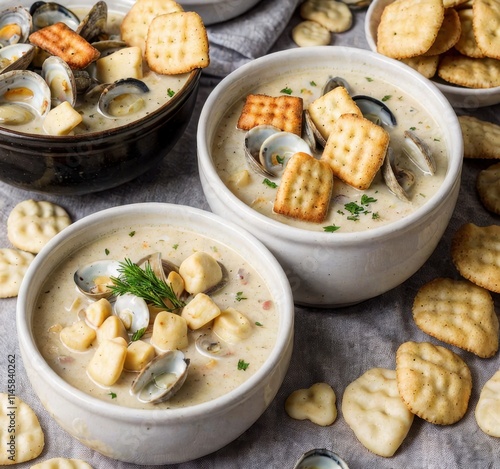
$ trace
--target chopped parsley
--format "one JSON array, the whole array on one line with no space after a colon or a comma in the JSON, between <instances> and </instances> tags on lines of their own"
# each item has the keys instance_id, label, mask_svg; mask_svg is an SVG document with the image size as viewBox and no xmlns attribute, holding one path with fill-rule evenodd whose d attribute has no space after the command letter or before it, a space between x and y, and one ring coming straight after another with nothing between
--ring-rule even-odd
<instances>
[{"instance_id":1,"label":"chopped parsley","mask_svg":"<svg viewBox=\"0 0 500 469\"><path fill-rule=\"evenodd\" d=\"M249 363L244 361L243 359L239 359L237 367L239 371L240 370L246 371L249 366Z\"/></svg>"},{"instance_id":2,"label":"chopped parsley","mask_svg":"<svg viewBox=\"0 0 500 469\"><path fill-rule=\"evenodd\" d=\"M291 95L292 93L292 89L288 87L283 88L280 92L282 92L280 93Z\"/></svg>"},{"instance_id":3,"label":"chopped parsley","mask_svg":"<svg viewBox=\"0 0 500 469\"><path fill-rule=\"evenodd\" d=\"M239 301L245 300L248 298L243 296L243 292L241 291L239 292L237 292L235 297L236 301L241 302Z\"/></svg>"},{"instance_id":4,"label":"chopped parsley","mask_svg":"<svg viewBox=\"0 0 500 469\"><path fill-rule=\"evenodd\" d=\"M311 81L310 84L312 86L317 86L317 84L313 81Z\"/></svg>"},{"instance_id":5,"label":"chopped parsley","mask_svg":"<svg viewBox=\"0 0 500 469\"><path fill-rule=\"evenodd\" d=\"M173 89L168 88L167 93L169 97L173 97L175 95L175 91L171 90Z\"/></svg>"},{"instance_id":6,"label":"chopped parsley","mask_svg":"<svg viewBox=\"0 0 500 469\"><path fill-rule=\"evenodd\" d=\"M278 155L276 155L276 159L278 163L279 164L283 166L285 159L285 157L282 157Z\"/></svg>"},{"instance_id":7,"label":"chopped parsley","mask_svg":"<svg viewBox=\"0 0 500 469\"><path fill-rule=\"evenodd\" d=\"M392 97L392 95L386 95L382 98L382 102L385 102L391 99Z\"/></svg>"},{"instance_id":8,"label":"chopped parsley","mask_svg":"<svg viewBox=\"0 0 500 469\"><path fill-rule=\"evenodd\" d=\"M329 225L324 227L323 228L325 232L334 232L341 228L340 227L340 226L333 225Z\"/></svg>"},{"instance_id":9,"label":"chopped parsley","mask_svg":"<svg viewBox=\"0 0 500 469\"><path fill-rule=\"evenodd\" d=\"M257 326L261 327L264 325L258 321L256 321L255 324Z\"/></svg>"},{"instance_id":10,"label":"chopped parsley","mask_svg":"<svg viewBox=\"0 0 500 469\"><path fill-rule=\"evenodd\" d=\"M109 392L108 394L112 399L116 399L117 398L117 394L113 392Z\"/></svg>"},{"instance_id":11,"label":"chopped parsley","mask_svg":"<svg viewBox=\"0 0 500 469\"><path fill-rule=\"evenodd\" d=\"M108 255L109 255L110 252L109 249L106 248L105 250L105 254Z\"/></svg>"},{"instance_id":12,"label":"chopped parsley","mask_svg":"<svg viewBox=\"0 0 500 469\"><path fill-rule=\"evenodd\" d=\"M264 184L271 188L276 188L279 186L274 182L272 181L267 178L264 178L263 183Z\"/></svg>"},{"instance_id":13,"label":"chopped parsley","mask_svg":"<svg viewBox=\"0 0 500 469\"><path fill-rule=\"evenodd\" d=\"M347 220L355 221L359 220L360 215L365 214L369 214L373 212L367 209L368 205L377 201L375 198L368 196L365 193L361 198L360 205L356 202L350 202L344 205L345 210L351 214L347 216ZM377 214L375 218L378 218L378 214ZM341 213L340 211L337 213Z\"/></svg>"},{"instance_id":14,"label":"chopped parsley","mask_svg":"<svg viewBox=\"0 0 500 469\"><path fill-rule=\"evenodd\" d=\"M175 250L177 250L179 246L179 244L177 243L175 244L171 247Z\"/></svg>"},{"instance_id":15,"label":"chopped parsley","mask_svg":"<svg viewBox=\"0 0 500 469\"><path fill-rule=\"evenodd\" d=\"M368 82L370 82L374 81L374 79L370 77L365 77Z\"/></svg>"},{"instance_id":16,"label":"chopped parsley","mask_svg":"<svg viewBox=\"0 0 500 469\"><path fill-rule=\"evenodd\" d=\"M135 231L131 231L129 234L130 237L133 237L134 236L136 232Z\"/></svg>"}]
</instances>

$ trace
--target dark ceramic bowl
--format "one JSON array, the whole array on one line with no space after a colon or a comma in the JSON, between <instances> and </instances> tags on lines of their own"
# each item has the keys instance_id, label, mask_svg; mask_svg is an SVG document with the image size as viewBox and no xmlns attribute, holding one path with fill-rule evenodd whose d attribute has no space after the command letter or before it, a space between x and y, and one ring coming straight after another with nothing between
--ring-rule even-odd
<instances>
[{"instance_id":1,"label":"dark ceramic bowl","mask_svg":"<svg viewBox=\"0 0 500 469\"><path fill-rule=\"evenodd\" d=\"M29 134L0 127L0 181L26 190L45 193L76 195L100 191L111 188L132 180L156 166L166 157L183 133L193 112L198 90L201 70L197 69L190 74L184 86L165 104L155 111L136 121L110 130L71 136L56 136ZM108 0L108 14L125 15L133 4L134 0ZM94 0L72 0L63 3L68 8L89 8L94 4ZM7 0L5 8L19 3L28 9L35 0Z\"/></svg>"}]
</instances>

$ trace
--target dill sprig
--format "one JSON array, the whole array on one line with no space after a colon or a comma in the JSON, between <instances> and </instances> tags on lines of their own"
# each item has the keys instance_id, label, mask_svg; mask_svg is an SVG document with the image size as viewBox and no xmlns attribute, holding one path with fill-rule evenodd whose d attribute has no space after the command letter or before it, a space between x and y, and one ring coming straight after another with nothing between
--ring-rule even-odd
<instances>
[{"instance_id":1,"label":"dill sprig","mask_svg":"<svg viewBox=\"0 0 500 469\"><path fill-rule=\"evenodd\" d=\"M117 271L123 274L118 277L110 277L114 285L108 286L112 292L117 295L122 295L129 293L141 297L148 303L161 308L165 308L168 312L182 307L186 304L178 299L170 285L166 283L155 274L150 264L147 262L144 269L134 263L129 259L125 259L124 262L119 262L120 266ZM166 300L173 305L168 307Z\"/></svg>"}]
</instances>

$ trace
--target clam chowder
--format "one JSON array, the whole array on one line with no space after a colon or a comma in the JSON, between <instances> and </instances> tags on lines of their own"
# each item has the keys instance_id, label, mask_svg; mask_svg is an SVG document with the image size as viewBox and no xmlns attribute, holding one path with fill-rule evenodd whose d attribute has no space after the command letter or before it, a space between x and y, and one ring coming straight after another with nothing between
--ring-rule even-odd
<instances>
[{"instance_id":1,"label":"clam chowder","mask_svg":"<svg viewBox=\"0 0 500 469\"><path fill-rule=\"evenodd\" d=\"M219 176L234 195L250 207L264 215L285 224L304 229L331 232L351 232L373 229L407 216L426 203L439 188L447 171L446 144L433 118L422 105L400 89L365 74L346 72L341 78L351 97L367 96L376 100L376 106L388 108L396 120L396 125L385 125L383 112L376 123L381 124L390 135L389 146L397 178L404 173L406 180L400 184L406 190L407 200L399 199L385 182L381 169L376 175L368 190L361 191L350 186L335 177L327 217L322 223L311 223L278 214L272 210L280 177L266 176L259 173L249 163L245 150L247 132L236 127L245 102L245 95L228 110L219 123L212 142L212 157ZM275 97L289 95L302 98L304 110L324 93L323 87L332 77L332 72L327 69L314 69L300 74L288 74L279 76L274 80L258 86L248 94L257 95L261 94ZM404 132L409 131L428 147L435 165L435 170L433 175L425 168L419 169L401 149L410 148ZM322 147L310 150L313 156L320 159ZM372 110L366 111L359 105L366 118L373 120ZM283 158L287 150L291 154L302 149L281 149Z\"/></svg>"},{"instance_id":2,"label":"clam chowder","mask_svg":"<svg viewBox=\"0 0 500 469\"><path fill-rule=\"evenodd\" d=\"M273 299L263 279L251 264L222 242L207 238L199 234L166 225L154 226L134 226L132 222L130 228L120 230L79 249L62 263L47 279L37 300L36 320L33 327L37 345L48 364L61 378L76 388L101 400L123 406L137 408L180 408L205 402L223 395L242 384L262 366L274 346L279 323ZM101 261L119 261L122 268L126 259L136 263L154 253L161 253L161 260L179 266L175 280L167 279L183 304L171 313L148 302L145 314L149 315L144 326L134 326L134 320L141 320L141 300L129 302L119 310L118 303L129 295L117 295L108 299L91 299L74 283L83 280L87 273L83 266L92 266ZM141 398L141 393L168 387L168 381L177 377L163 358L170 349L189 363L186 381L174 395L163 402L153 403ZM160 363L159 371L151 372L152 378L146 374L147 383L133 393L132 386L142 370L155 360ZM168 321L187 324L173 345L162 329ZM121 325L112 333L106 323L111 319L123 321L127 333ZM120 349L121 363L116 371L112 349ZM110 301L110 312L103 313L99 303ZM102 347L106 347L106 360L99 362ZM97 274L86 283L98 285ZM203 284L209 276L217 285ZM117 371L116 379L106 380ZM183 278L180 289L177 282L179 277ZM123 273L109 278L122 277ZM142 360L140 367L134 366ZM132 319L126 317L132 313Z\"/></svg>"}]
</instances>

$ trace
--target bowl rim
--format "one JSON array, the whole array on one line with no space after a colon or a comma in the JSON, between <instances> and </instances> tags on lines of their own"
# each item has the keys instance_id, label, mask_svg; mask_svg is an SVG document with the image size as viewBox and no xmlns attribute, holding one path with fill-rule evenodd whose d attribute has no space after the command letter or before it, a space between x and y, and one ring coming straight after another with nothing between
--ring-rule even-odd
<instances>
[{"instance_id":1,"label":"bowl rim","mask_svg":"<svg viewBox=\"0 0 500 469\"><path fill-rule=\"evenodd\" d=\"M67 135L61 136L23 132L13 129L0 126L0 136L8 138L19 138L23 140L60 143L77 143L90 138L109 137L120 134L136 127L148 126L150 122L162 117L165 112L169 113L175 111L187 98L196 88L202 73L201 67L182 75L187 75L186 80L180 89L166 102L146 115L136 120L101 131L90 132L74 135ZM6 9L10 5L21 5L27 9L28 0L9 0L5 7ZM85 6L91 7L93 2L89 0L74 0L74 8L81 8L83 4L89 4ZM122 0L122 4L116 2L117 7L111 8L111 11L122 11L119 9L124 7L123 2L129 1L129 9L135 2L131 0Z\"/></svg>"},{"instance_id":2,"label":"bowl rim","mask_svg":"<svg viewBox=\"0 0 500 469\"><path fill-rule=\"evenodd\" d=\"M37 364L37 372L49 386L58 390L67 398L75 401L87 410L119 420L142 421L146 418L154 418L155 422L183 420L220 413L237 405L256 392L259 383L265 381L280 365L282 351L293 345L294 319L294 306L290 284L281 266L268 249L256 238L241 227L210 212L190 206L159 202L146 202L129 204L105 209L86 216L65 228L47 243L29 266L20 287L16 309L16 322L20 346L30 358L30 362ZM158 409L136 409L110 403L92 396L74 387L62 379L48 364L37 347L31 325L33 314L27 311L27 301L31 284L39 269L49 264L52 251L62 250L66 244L77 240L81 231L90 229L95 225L104 224L111 217L121 217L133 214L138 216L144 214L177 215L181 221L176 225L183 229L182 217L187 215L201 218L215 226L214 230L228 232L233 235L232 239L251 247L257 259L261 260L272 273L270 277L275 282L276 290L283 294L280 299L280 317L277 338L268 358L254 374L239 386L231 391L215 399L195 405L173 409L159 409L167 411L158 414ZM43 285L43 280L38 280L39 288ZM230 248L237 250L234 244L229 244ZM78 248L82 246L80 241Z\"/></svg>"},{"instance_id":3,"label":"bowl rim","mask_svg":"<svg viewBox=\"0 0 500 469\"><path fill-rule=\"evenodd\" d=\"M277 237L307 243L319 242L328 245L349 245L361 242L374 242L380 239L390 238L418 223L439 209L461 175L463 156L463 144L460 125L456 114L449 102L435 84L426 79L407 65L377 53L368 50L343 46L314 46L275 52L252 61L240 67L224 78L209 95L202 109L198 123L197 138L197 150L200 172L204 172L209 182L215 184L220 194L249 222ZM454 133L456 137L451 143L456 146L455 153L448 161L448 165L443 182L431 199L407 216L390 223L369 230L345 233L336 231L333 237L331 233L309 230L288 225L268 217L250 207L233 194L220 178L211 157L211 150L208 145L210 137L208 130L213 119L210 112L217 107L217 103L226 102L226 96L238 90L238 83L247 80L257 70L265 70L274 63L288 63L308 58L320 59L322 64L327 60L333 60L347 56L363 62L369 61L380 66L395 69L428 90L443 109L442 114L449 124L445 131ZM231 105L241 98L232 96Z\"/></svg>"},{"instance_id":4,"label":"bowl rim","mask_svg":"<svg viewBox=\"0 0 500 469\"><path fill-rule=\"evenodd\" d=\"M488 88L468 88L458 85L450 84L440 81L434 77L429 80L433 83L446 95L458 97L466 99L472 96L479 96L484 99L497 95L500 103L500 86ZM366 40L371 51L377 52L377 47L375 37L372 30L373 17L376 10L379 9L381 4L388 4L396 0L372 0L368 8L365 16L364 31Z\"/></svg>"}]
</instances>

